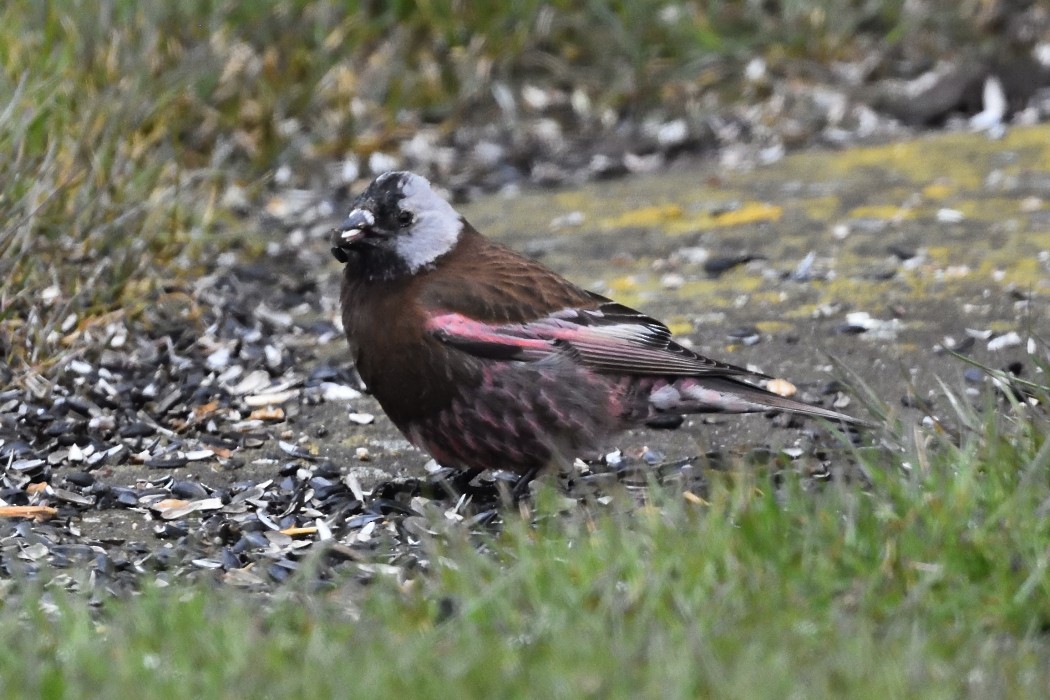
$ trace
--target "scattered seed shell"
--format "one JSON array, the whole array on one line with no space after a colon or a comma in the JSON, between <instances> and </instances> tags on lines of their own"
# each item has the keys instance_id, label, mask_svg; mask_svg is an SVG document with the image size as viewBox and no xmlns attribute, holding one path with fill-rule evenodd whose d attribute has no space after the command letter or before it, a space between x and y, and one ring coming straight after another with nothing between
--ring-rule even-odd
<instances>
[{"instance_id":1,"label":"scattered seed shell","mask_svg":"<svg viewBox=\"0 0 1050 700\"><path fill-rule=\"evenodd\" d=\"M777 378L768 381L765 388L770 392L786 398L794 396L797 392L797 387L785 379Z\"/></svg>"},{"instance_id":2,"label":"scattered seed shell","mask_svg":"<svg viewBox=\"0 0 1050 700\"><path fill-rule=\"evenodd\" d=\"M267 405L252 411L249 417L252 420L271 422L277 422L285 420L286 415L284 409L278 406Z\"/></svg>"}]
</instances>

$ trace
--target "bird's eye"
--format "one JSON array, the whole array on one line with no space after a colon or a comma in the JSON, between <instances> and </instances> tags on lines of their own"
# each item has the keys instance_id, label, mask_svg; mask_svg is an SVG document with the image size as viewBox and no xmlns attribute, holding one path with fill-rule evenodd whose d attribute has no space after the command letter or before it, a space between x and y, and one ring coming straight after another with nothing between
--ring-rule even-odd
<instances>
[{"instance_id":1,"label":"bird's eye","mask_svg":"<svg viewBox=\"0 0 1050 700\"><path fill-rule=\"evenodd\" d=\"M397 220L398 224L402 227L406 227L410 225L414 222L415 218L411 212L406 211L402 211L397 215Z\"/></svg>"}]
</instances>

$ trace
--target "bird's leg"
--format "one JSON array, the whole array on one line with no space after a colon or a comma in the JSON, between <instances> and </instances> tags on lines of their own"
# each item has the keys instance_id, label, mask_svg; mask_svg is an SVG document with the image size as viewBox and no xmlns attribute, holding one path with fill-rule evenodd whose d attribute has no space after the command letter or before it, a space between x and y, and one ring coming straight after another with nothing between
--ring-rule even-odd
<instances>
[{"instance_id":1,"label":"bird's leg","mask_svg":"<svg viewBox=\"0 0 1050 700\"><path fill-rule=\"evenodd\" d=\"M514 484L510 491L511 503L517 503L527 493L529 485L540 473L544 468L541 466L531 468L520 476Z\"/></svg>"},{"instance_id":2,"label":"bird's leg","mask_svg":"<svg viewBox=\"0 0 1050 700\"><path fill-rule=\"evenodd\" d=\"M459 498L469 487L471 482L485 470L478 468L469 468L456 471L458 472L449 479L442 479L440 483L450 497L455 498Z\"/></svg>"}]
</instances>

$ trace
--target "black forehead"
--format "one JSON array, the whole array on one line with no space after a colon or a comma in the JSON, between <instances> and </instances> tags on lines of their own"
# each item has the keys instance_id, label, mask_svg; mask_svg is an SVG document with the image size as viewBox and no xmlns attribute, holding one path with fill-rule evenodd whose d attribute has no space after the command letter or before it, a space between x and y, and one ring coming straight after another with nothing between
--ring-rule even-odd
<instances>
[{"instance_id":1,"label":"black forehead","mask_svg":"<svg viewBox=\"0 0 1050 700\"><path fill-rule=\"evenodd\" d=\"M407 174L399 172L389 172L380 176L369 185L358 197L355 201L355 207L366 208L376 214L385 214L398 211L400 202L404 197L404 191L403 187Z\"/></svg>"}]
</instances>

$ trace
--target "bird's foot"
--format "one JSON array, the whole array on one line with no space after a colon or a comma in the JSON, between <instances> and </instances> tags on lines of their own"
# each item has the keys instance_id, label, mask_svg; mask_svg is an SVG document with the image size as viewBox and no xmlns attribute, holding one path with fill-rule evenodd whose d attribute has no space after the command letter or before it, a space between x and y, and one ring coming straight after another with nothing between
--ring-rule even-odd
<instances>
[{"instance_id":1,"label":"bird's foot","mask_svg":"<svg viewBox=\"0 0 1050 700\"><path fill-rule=\"evenodd\" d=\"M533 467L521 475L514 483L509 492L511 504L516 504L525 496L529 494L529 486L542 471L542 467Z\"/></svg>"},{"instance_id":2,"label":"bird's foot","mask_svg":"<svg viewBox=\"0 0 1050 700\"><path fill-rule=\"evenodd\" d=\"M471 468L471 469L454 470L451 474L438 476L436 483L444 492L447 496L453 499L458 499L463 495L468 494L472 488L472 483L476 477L482 473L482 469Z\"/></svg>"}]
</instances>

